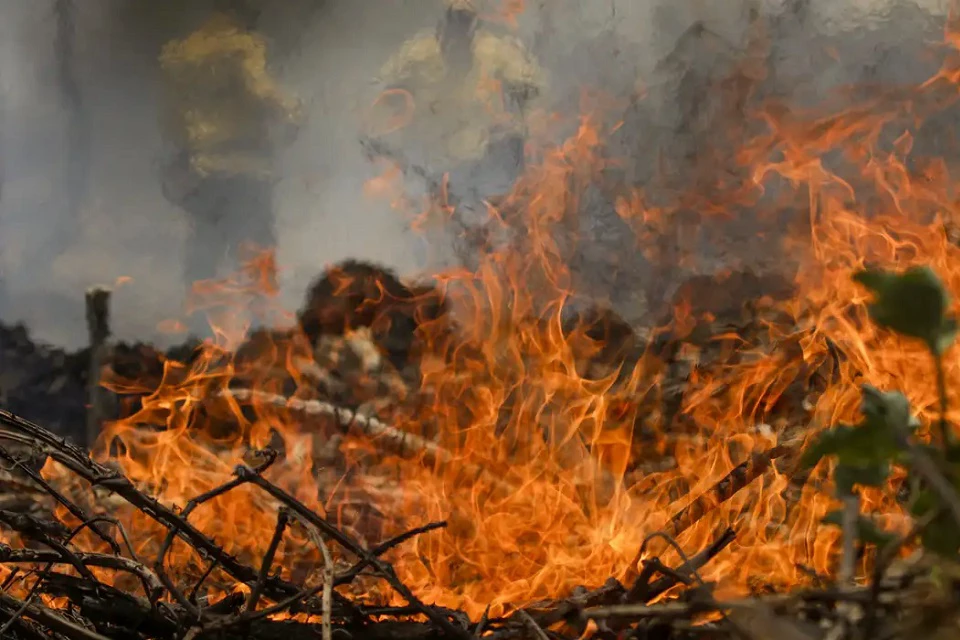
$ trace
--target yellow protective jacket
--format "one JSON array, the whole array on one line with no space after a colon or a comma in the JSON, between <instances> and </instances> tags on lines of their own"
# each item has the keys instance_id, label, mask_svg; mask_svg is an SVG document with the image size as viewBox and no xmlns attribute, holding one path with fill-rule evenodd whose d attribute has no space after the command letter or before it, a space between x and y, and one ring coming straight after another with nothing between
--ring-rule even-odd
<instances>
[{"instance_id":1,"label":"yellow protective jacket","mask_svg":"<svg viewBox=\"0 0 960 640\"><path fill-rule=\"evenodd\" d=\"M296 101L284 95L268 74L266 62L266 42L261 36L245 31L227 16L218 15L184 39L167 43L162 50L160 61L166 88L163 122L165 132L189 159L191 170L201 175L217 174L240 175L268 178L271 173L271 158L277 145L288 141L299 117L299 107Z\"/></svg>"},{"instance_id":2,"label":"yellow protective jacket","mask_svg":"<svg viewBox=\"0 0 960 640\"><path fill-rule=\"evenodd\" d=\"M518 39L478 29L472 41L473 66L465 76L449 72L435 31L425 31L405 42L381 69L378 82L384 89L397 88L409 92L413 106L412 116L402 129L383 135L388 138L400 137L430 150L435 160L452 164L481 158L490 143L501 136L524 133L523 114L515 105L522 101L525 112L533 108L533 102L545 89L546 80L542 69ZM384 133L389 127L384 123L396 118L394 113L386 113L381 105L373 110L371 128L373 134Z\"/></svg>"}]
</instances>

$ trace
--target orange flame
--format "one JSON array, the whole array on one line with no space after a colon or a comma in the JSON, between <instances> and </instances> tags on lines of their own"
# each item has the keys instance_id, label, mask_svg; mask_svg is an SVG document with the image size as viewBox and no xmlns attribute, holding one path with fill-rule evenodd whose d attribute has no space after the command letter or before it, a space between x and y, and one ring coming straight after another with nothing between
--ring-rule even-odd
<instances>
[{"instance_id":1,"label":"orange flame","mask_svg":"<svg viewBox=\"0 0 960 640\"><path fill-rule=\"evenodd\" d=\"M675 205L656 204L640 191L623 192L616 213L636 226L639 246L651 249L651 238L676 231L683 210L734 220L742 210L771 207L756 216L774 218L786 205L807 213L804 234L780 230L779 254L796 274L796 295L783 303L765 297L751 302L762 325L752 332L724 330L712 340L722 357L711 365L691 346L679 353L691 366L679 410L688 429L673 431L663 408L667 364L650 352L633 364L588 375L581 363L601 350L586 330L571 331L564 320L574 295L569 261L575 249L582 199L609 165L602 146L610 131L600 113L583 115L565 142L531 149L532 162L508 196L491 209L492 225L524 231L508 245L489 250L475 271L452 270L436 276L460 323L459 336L433 322L421 328L426 349L421 384L430 401L389 415L392 427L434 444L415 461L360 438L349 438L342 450L354 472L348 476L315 466L312 457L329 432L255 396L248 403L220 395L233 380L269 393L288 393L281 381L291 376L297 384L294 396L313 397L303 364L314 356L299 336L266 341L247 359L228 357L249 325L237 320L237 305L266 317L276 290L273 258L263 254L234 279L196 287L217 331L191 363L166 362L161 379L136 413L106 429L101 452L166 504L180 504L225 482L252 449L280 441L286 454L265 476L315 510L362 536L376 507L376 534L384 537L433 520L447 520L450 526L407 542L389 556L402 580L427 602L497 615L508 608L633 575L641 542L753 454L857 416L858 384L903 390L924 421L936 412L936 387L922 351L868 322L865 295L850 279L866 262L898 267L929 263L960 299L960 250L944 229L958 222L960 209L946 161L913 159L910 123L954 104L960 56L950 49L940 73L922 85L883 92L827 115L769 104L756 115L764 130L736 146L735 167L704 193L679 193ZM681 545L693 553L729 525L737 531L737 540L702 571L730 593L748 590L759 577L772 586L793 586L834 569L839 532L819 522L834 505L822 474L793 496L788 471L775 465L677 535ZM190 516L196 526L252 565L259 561L275 525L275 506L266 495L246 485L206 503ZM289 577L321 560L296 530L277 552L277 563ZM163 532L143 515L118 508L142 555L156 554ZM893 487L863 494L865 506L896 529L905 524ZM699 300L683 299L674 310L674 335L689 337L701 321L718 322L715 312L697 314ZM201 576L206 567L195 553L176 542L166 561L183 579ZM946 358L953 408L960 402L960 360ZM399 205L395 171L369 186ZM355 587L371 600L392 601L396 596L364 581ZM825 155L841 150L844 170L829 167ZM666 456L676 463L665 469L644 464ZM237 588L222 577L209 583L224 592ZM81 543L96 548L94 536L81 534ZM960 35L948 31L948 43L956 47ZM450 213L445 201L430 210ZM54 465L44 475L62 479Z\"/></svg>"}]
</instances>

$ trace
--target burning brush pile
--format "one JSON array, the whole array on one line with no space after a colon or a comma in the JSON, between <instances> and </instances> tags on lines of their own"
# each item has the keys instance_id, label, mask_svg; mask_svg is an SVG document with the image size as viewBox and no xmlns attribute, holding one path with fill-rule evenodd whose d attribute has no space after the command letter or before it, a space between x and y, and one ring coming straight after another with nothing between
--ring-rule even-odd
<instances>
[{"instance_id":1,"label":"burning brush pile","mask_svg":"<svg viewBox=\"0 0 960 640\"><path fill-rule=\"evenodd\" d=\"M421 282L405 282L376 265L351 260L331 267L313 284L296 318L277 318L273 261L261 256L230 280L200 283L216 338L174 358L142 347L114 349L102 376L120 402L92 454L9 412L0 412L5 493L0 508L0 635L22 638L622 638L801 638L956 637L960 504L954 428L960 373L951 345L956 326L948 292L960 292L955 166L912 149L923 123L957 106L960 41L949 28L938 72L920 85L850 92L842 109L791 110L767 97L742 118L713 182L665 203L659 191L614 185L606 143L625 125L585 113L560 144L530 144L528 165L509 193L491 204L489 227L510 229L509 241L487 245L475 268L445 271ZM780 229L763 239L780 257L775 271L736 270L684 278L662 314L651 309L644 327L624 320L609 304L585 301L569 266L578 252L576 228L587 195L599 191L664 278L683 256L665 250L690 218L723 241L724 217L748 216L755 228ZM445 223L458 212L441 191L426 198L416 224ZM399 169L392 164L371 188L409 206L413 201L394 192ZM734 70L741 81L762 84L762 71L748 65ZM235 319L252 314L266 328L248 333Z\"/></svg>"}]
</instances>

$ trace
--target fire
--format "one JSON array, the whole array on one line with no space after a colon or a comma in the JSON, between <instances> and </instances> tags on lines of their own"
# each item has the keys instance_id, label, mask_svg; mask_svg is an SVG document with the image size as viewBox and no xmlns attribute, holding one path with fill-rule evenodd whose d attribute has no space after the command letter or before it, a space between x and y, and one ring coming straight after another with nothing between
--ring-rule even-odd
<instances>
[{"instance_id":1,"label":"fire","mask_svg":"<svg viewBox=\"0 0 960 640\"><path fill-rule=\"evenodd\" d=\"M483 7L486 11L481 11L480 15L482 19L486 21L502 23L515 30L518 26L518 20L521 15L525 13L525 0L498 0L497 2L487 3L491 6Z\"/></svg>"},{"instance_id":2,"label":"fire","mask_svg":"<svg viewBox=\"0 0 960 640\"><path fill-rule=\"evenodd\" d=\"M241 381L256 391L309 398L311 349L300 336L265 337L246 358L230 357L250 326L237 312L274 320L276 264L262 253L232 280L199 284L196 293L209 312L216 334L189 363L166 362L162 378L133 415L108 427L97 456L121 466L127 475L166 504L184 506L192 499L229 481L237 464L257 465L253 450L280 443L285 453L263 475L325 517L361 532L372 505L382 539L440 519L448 525L406 542L388 555L401 579L424 601L462 609L474 617L569 593L575 588L636 575L639 548L653 531L669 530L691 554L731 526L737 539L701 572L730 594L764 586L789 587L834 570L839 532L819 522L834 506L821 471L800 492L791 482L791 465L765 464L745 487L685 524L674 517L731 471L779 444L796 448L819 429L856 418L860 383L904 391L925 424L936 414L937 394L930 365L918 348L872 326L866 315L867 296L850 277L866 263L897 267L930 264L960 299L960 249L945 229L960 222L960 213L945 160L911 158L910 122L954 104L960 52L949 49L941 73L919 86L887 91L826 115L768 104L754 118L764 130L736 147L736 168L709 194L678 194L676 207L653 202L638 190L621 192L615 208L638 229L638 245L659 261L653 238L676 231L681 210L704 202L704 212L732 219L748 208L773 218L786 206L806 213L803 232L770 236L797 274L792 298L752 300L762 330L722 332L711 339L722 357L711 364L690 344L675 355L692 367L678 410L687 429L673 431L661 403L668 364L655 351L591 376L582 363L603 349L584 327L570 331L565 319L576 298L568 261L576 248L581 200L609 166L602 144L616 126L599 113L585 114L562 143L530 145L528 168L505 198L490 206L490 225L512 232L509 241L490 248L474 271L454 270L435 275L457 318L457 332L438 320L420 327L425 348L420 384L428 401L389 416L389 426L421 439L401 454L360 438L347 438L343 449L353 470L333 476L310 461L327 432L280 406L222 395L232 382ZM191 523L253 566L259 561L276 526L275 503L249 483L205 502L190 514ZM275 560L287 577L323 562L302 529L292 527ZM165 533L155 522L118 504L115 514L132 534L137 554L156 557ZM173 541L164 565L182 584L198 580L209 567L193 552ZM698 300L682 300L675 306L672 331L682 339L718 317L698 312ZM904 518L893 488L863 493L866 509L885 516L891 528L903 528ZM400 207L413 201L397 195L398 173L393 169L368 187ZM960 400L960 360L946 358L953 418ZM363 581L363 596L385 603L399 599L380 584ZM236 588L215 569L208 588L215 596ZM673 468L646 471L641 462L668 455L677 462ZM92 549L102 543L88 530L77 538ZM62 472L50 463L44 477L62 482ZM842 171L824 158L837 150L843 158ZM434 203L429 214L449 213L449 203ZM298 385L292 394L281 382L290 376Z\"/></svg>"}]
</instances>

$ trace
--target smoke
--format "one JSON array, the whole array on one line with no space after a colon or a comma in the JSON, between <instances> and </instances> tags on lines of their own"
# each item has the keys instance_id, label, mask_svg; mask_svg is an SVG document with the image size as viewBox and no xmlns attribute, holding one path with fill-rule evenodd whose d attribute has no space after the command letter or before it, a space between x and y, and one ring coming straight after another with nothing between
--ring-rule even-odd
<instances>
[{"instance_id":1,"label":"smoke","mask_svg":"<svg viewBox=\"0 0 960 640\"><path fill-rule=\"evenodd\" d=\"M72 43L59 42L57 0L26 3L4 3L0 9L2 30L2 189L0 203L0 316L5 322L24 321L38 338L73 347L84 343L83 293L90 285L119 282L112 304L114 333L120 338L169 340L155 329L162 320L179 317L184 299L183 244L190 230L187 215L165 200L159 186L159 167L164 149L158 122L160 90L157 56L164 41L186 35L212 9L213 2L144 3L131 0L74 0ZM380 64L412 31L435 22L440 2L355 3L348 0L321 2L293 0L263 14L262 29L270 40L279 81L305 101L307 120L296 142L282 160L284 171L275 196L285 304L298 306L305 283L326 263L351 255L383 261L406 270L417 267L399 218L384 204L362 197L362 183L372 172L357 145L358 113ZM72 49L69 56L79 95L66 98L57 56L65 45ZM72 137L77 127L78 109L90 136L89 160L78 167Z\"/></svg>"},{"instance_id":2,"label":"smoke","mask_svg":"<svg viewBox=\"0 0 960 640\"><path fill-rule=\"evenodd\" d=\"M184 296L183 246L190 228L186 214L163 199L158 178L164 144L158 127L159 79L157 55L164 41L185 35L214 6L214 0L154 3L131 0L74 0L70 18L56 7L65 0L40 0L0 5L0 320L25 322L38 337L70 347L84 343L83 292L89 285L121 281L113 300L114 332L119 338L165 340L155 329L162 320L179 315ZM815 101L827 88L850 82L921 80L930 70L921 53L943 28L929 16L944 14L938 0L923 0L923 10L909 0L763 0L634 2L629 0L528 0L517 31L549 73L549 100L555 108L574 114L583 86L599 86L617 97L647 96L628 112L617 150L637 159L626 179L641 183L653 173L658 149L677 159L689 156L709 133L708 108L689 115L689 104L712 99L696 93L697 79L726 72L715 46L704 46L704 32L732 56L741 49L749 30L751 11L770 17L775 27L772 91L801 104ZM284 305L295 309L308 281L327 263L348 257L373 259L410 274L426 267L421 246L388 205L363 196L363 184L373 173L358 144L361 112L376 94L371 82L388 56L415 31L433 26L441 14L440 0L325 0L264 1L259 26L269 39L279 81L303 99L307 118L294 144L283 153L275 200ZM826 44L839 50L839 63L828 63ZM661 64L670 54L681 66Z\"/></svg>"},{"instance_id":3,"label":"smoke","mask_svg":"<svg viewBox=\"0 0 960 640\"><path fill-rule=\"evenodd\" d=\"M307 103L307 119L294 145L284 154L284 180L277 189L279 242L278 261L286 272L282 286L291 306L298 305L309 281L315 277L323 264L350 257L373 260L391 266L407 274L427 267L417 252L417 242L404 228L404 219L384 201L364 196L364 183L383 168L372 166L359 145L362 114L380 91L373 83L385 61L404 41L419 30L434 27L443 9L440 1L396 1L361 3L342 0L324 3L296 54L289 58L282 77Z\"/></svg>"}]
</instances>

